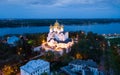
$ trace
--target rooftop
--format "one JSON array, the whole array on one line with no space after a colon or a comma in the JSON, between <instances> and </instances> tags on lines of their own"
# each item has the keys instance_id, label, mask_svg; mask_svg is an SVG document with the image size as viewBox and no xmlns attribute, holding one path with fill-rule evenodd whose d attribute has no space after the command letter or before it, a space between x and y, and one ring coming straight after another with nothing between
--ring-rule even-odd
<instances>
[{"instance_id":1,"label":"rooftop","mask_svg":"<svg viewBox=\"0 0 120 75\"><path fill-rule=\"evenodd\" d=\"M96 67L95 68L97 67L97 63L92 60L86 60L88 61L82 60L75 60L71 62L68 64L73 64L80 65L84 65L92 67Z\"/></svg>"},{"instance_id":2,"label":"rooftop","mask_svg":"<svg viewBox=\"0 0 120 75\"><path fill-rule=\"evenodd\" d=\"M8 45L9 44L14 44L17 40L18 42L19 38L15 36L11 36L13 37L8 37L7 40Z\"/></svg>"},{"instance_id":3,"label":"rooftop","mask_svg":"<svg viewBox=\"0 0 120 75\"><path fill-rule=\"evenodd\" d=\"M26 64L20 67L20 69L21 69L29 73L31 73L35 71L39 68L43 68L47 65L49 65L49 62L43 60L37 59L39 60L32 60L30 61Z\"/></svg>"}]
</instances>

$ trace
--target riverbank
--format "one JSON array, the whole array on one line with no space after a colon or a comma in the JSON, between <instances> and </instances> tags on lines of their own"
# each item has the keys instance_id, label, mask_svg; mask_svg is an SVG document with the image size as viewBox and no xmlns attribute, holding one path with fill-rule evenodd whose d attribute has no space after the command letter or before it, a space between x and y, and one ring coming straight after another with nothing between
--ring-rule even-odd
<instances>
[{"instance_id":1,"label":"riverbank","mask_svg":"<svg viewBox=\"0 0 120 75\"><path fill-rule=\"evenodd\" d=\"M32 26L50 26L48 25L52 24L57 20L61 23L65 25L80 25L81 26L85 25L89 25L93 24L91 25L96 24L107 24L116 23L120 23L120 19L119 19L105 18L107 19L103 18L104 19L100 18L102 19L0 19L0 28L10 27L10 28L15 27L19 27L23 26L21 27Z\"/></svg>"}]
</instances>

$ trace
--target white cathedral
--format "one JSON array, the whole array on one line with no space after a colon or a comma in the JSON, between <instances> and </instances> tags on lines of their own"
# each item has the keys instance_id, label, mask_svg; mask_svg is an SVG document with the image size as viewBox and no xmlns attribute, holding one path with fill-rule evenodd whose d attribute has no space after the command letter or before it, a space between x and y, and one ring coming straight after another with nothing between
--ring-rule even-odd
<instances>
[{"instance_id":1,"label":"white cathedral","mask_svg":"<svg viewBox=\"0 0 120 75\"><path fill-rule=\"evenodd\" d=\"M69 33L68 32L64 32L64 26L59 24L57 21L56 21L53 26L51 25L50 24L50 28L47 39L47 42L42 44L42 48L44 48L47 52L48 50L55 51L56 51L60 53L61 54L63 54L63 50L67 51L65 52L68 53L70 48L73 44L73 40L69 38Z\"/></svg>"}]
</instances>

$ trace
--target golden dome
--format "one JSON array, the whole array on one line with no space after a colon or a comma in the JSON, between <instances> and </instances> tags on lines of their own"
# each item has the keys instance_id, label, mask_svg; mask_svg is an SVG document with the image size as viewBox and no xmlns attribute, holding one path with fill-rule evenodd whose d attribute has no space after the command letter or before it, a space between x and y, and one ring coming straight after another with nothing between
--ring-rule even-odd
<instances>
[{"instance_id":1,"label":"golden dome","mask_svg":"<svg viewBox=\"0 0 120 75\"><path fill-rule=\"evenodd\" d=\"M59 26L58 28L60 31L61 27L61 26Z\"/></svg>"},{"instance_id":2,"label":"golden dome","mask_svg":"<svg viewBox=\"0 0 120 75\"><path fill-rule=\"evenodd\" d=\"M54 23L54 27L59 27L60 25L56 19L56 22Z\"/></svg>"}]
</instances>

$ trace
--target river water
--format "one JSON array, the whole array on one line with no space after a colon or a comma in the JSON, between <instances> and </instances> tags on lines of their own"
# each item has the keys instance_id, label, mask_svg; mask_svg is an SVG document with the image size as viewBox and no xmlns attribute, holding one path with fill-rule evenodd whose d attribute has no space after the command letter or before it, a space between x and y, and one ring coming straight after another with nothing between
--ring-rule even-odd
<instances>
[{"instance_id":1,"label":"river water","mask_svg":"<svg viewBox=\"0 0 120 75\"><path fill-rule=\"evenodd\" d=\"M92 32L100 34L111 34L115 33L120 34L120 23L112 23L110 24L101 24L87 25L64 25L64 30L69 32L72 31L77 31L82 30L86 32L92 31ZM23 27L9 28L0 28L0 36L3 36L9 34L18 34L33 33L38 33L49 32L49 26L39 26L35 27Z\"/></svg>"}]
</instances>

